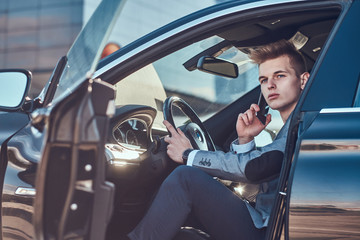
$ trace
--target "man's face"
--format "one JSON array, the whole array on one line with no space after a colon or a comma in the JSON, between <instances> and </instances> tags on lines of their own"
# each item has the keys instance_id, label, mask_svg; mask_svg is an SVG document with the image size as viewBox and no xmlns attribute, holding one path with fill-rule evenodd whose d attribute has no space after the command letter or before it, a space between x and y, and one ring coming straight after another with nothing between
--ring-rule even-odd
<instances>
[{"instance_id":1,"label":"man's face","mask_svg":"<svg viewBox=\"0 0 360 240\"><path fill-rule=\"evenodd\" d=\"M282 116L288 116L293 111L300 96L300 94L306 82L303 83L301 79L297 77L294 69L290 63L290 60L288 56L282 56L275 59L268 60L263 63L259 65L259 79L261 86L261 90L268 104L271 108L279 111Z\"/></svg>"}]
</instances>

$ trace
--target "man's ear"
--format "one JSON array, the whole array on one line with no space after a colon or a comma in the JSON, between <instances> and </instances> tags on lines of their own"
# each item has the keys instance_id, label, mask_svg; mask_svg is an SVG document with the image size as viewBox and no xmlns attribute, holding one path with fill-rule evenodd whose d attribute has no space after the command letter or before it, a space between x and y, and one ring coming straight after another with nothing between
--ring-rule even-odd
<instances>
[{"instance_id":1,"label":"man's ear","mask_svg":"<svg viewBox=\"0 0 360 240\"><path fill-rule=\"evenodd\" d=\"M310 76L311 75L307 72L303 72L305 73L302 73L300 77L301 83L301 90L303 90Z\"/></svg>"}]
</instances>

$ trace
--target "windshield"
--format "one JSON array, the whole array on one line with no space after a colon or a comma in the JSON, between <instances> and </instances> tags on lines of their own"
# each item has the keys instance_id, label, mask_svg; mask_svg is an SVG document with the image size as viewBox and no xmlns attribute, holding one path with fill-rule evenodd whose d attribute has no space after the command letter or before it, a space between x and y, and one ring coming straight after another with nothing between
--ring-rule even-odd
<instances>
[{"instance_id":1,"label":"windshield","mask_svg":"<svg viewBox=\"0 0 360 240\"><path fill-rule=\"evenodd\" d=\"M113 1L102 1L94 13L85 27L79 35L67 55L68 61L60 80L54 96L53 102L58 101L70 93L82 83L86 78L90 78L94 71L101 54L101 50L105 45L105 43L116 20L116 18L119 14L124 4L125 0Z\"/></svg>"}]
</instances>

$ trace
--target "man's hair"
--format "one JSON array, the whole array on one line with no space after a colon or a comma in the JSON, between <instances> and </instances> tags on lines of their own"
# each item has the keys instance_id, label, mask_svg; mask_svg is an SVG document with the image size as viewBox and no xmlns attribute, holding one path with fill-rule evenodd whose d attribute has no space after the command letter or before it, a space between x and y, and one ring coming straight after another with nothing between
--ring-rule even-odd
<instances>
[{"instance_id":1,"label":"man's hair","mask_svg":"<svg viewBox=\"0 0 360 240\"><path fill-rule=\"evenodd\" d=\"M292 43L286 40L279 40L281 41L274 42L267 45L262 46L254 48L250 51L249 58L255 63L259 65L264 62L268 60L274 59L283 56L288 56L291 64L295 71L298 76L307 71L306 66L305 60L303 56L295 47Z\"/></svg>"}]
</instances>

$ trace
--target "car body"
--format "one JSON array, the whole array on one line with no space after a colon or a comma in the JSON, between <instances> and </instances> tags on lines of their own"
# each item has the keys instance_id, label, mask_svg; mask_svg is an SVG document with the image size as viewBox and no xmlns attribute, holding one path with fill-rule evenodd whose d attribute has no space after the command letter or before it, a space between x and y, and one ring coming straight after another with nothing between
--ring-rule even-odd
<instances>
[{"instance_id":1,"label":"car body","mask_svg":"<svg viewBox=\"0 0 360 240\"><path fill-rule=\"evenodd\" d=\"M277 195L265 239L339 239L360 237L360 97L359 78L360 34L356 26L360 21L360 2L348 0L277 1L230 1L201 10L171 23L127 45L99 62L100 55L124 1L103 1L79 36L67 55L60 59L51 78L38 98L25 100L31 75L28 71L12 69L0 71L1 96L0 129L1 150L0 154L1 198L1 235L3 239L105 239L119 238L131 230L142 217L161 182L175 166L167 157L163 137L168 134L161 121L172 115L176 126L188 127L188 117L199 126L195 128L193 141L200 141L198 148L228 151L231 141L236 138L235 123L238 115L259 99L260 89L257 77L257 67L247 57L249 49L285 38L292 41L304 55L311 75L308 83L291 117L290 127ZM274 111L273 124L257 140L258 147L268 143L282 126ZM238 73L207 69L200 59L238 67ZM199 119L176 97L166 100L169 96L181 97L197 112ZM171 105L181 108L187 116Z\"/></svg>"}]
</instances>

